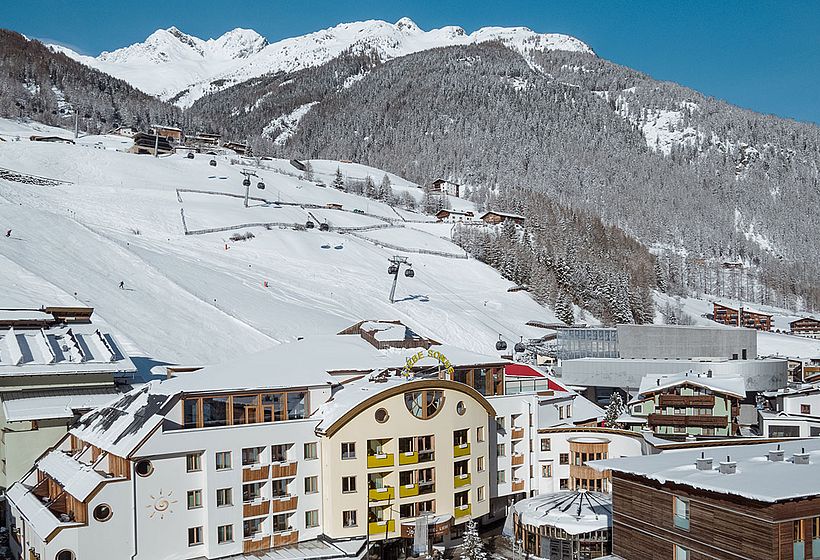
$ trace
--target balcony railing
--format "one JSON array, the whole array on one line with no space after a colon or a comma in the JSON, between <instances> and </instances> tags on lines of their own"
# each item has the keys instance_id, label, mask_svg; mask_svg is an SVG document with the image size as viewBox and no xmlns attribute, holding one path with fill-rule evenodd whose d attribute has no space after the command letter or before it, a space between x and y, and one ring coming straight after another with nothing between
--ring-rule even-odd
<instances>
[{"instance_id":1,"label":"balcony railing","mask_svg":"<svg viewBox=\"0 0 820 560\"><path fill-rule=\"evenodd\" d=\"M524 464L524 455L520 453L514 453L511 457L511 465L514 466L519 466Z\"/></svg>"},{"instance_id":2,"label":"balcony railing","mask_svg":"<svg viewBox=\"0 0 820 560\"><path fill-rule=\"evenodd\" d=\"M673 395L660 395L659 400L659 406L664 407L668 406L675 407L705 407L712 408L715 403L715 395L692 395L688 396L682 395Z\"/></svg>"},{"instance_id":3,"label":"balcony railing","mask_svg":"<svg viewBox=\"0 0 820 560\"><path fill-rule=\"evenodd\" d=\"M454 487L459 488L471 484L471 476L468 472L464 474L454 476Z\"/></svg>"},{"instance_id":4,"label":"balcony railing","mask_svg":"<svg viewBox=\"0 0 820 560\"><path fill-rule=\"evenodd\" d=\"M461 444L454 445L454 457L456 458L470 455L470 443L463 443Z\"/></svg>"},{"instance_id":5,"label":"balcony railing","mask_svg":"<svg viewBox=\"0 0 820 560\"><path fill-rule=\"evenodd\" d=\"M247 467L243 468L242 474L243 478L243 482L252 482L264 480L267 480L269 475L269 466L262 466L260 467Z\"/></svg>"},{"instance_id":6,"label":"balcony railing","mask_svg":"<svg viewBox=\"0 0 820 560\"><path fill-rule=\"evenodd\" d=\"M298 530L288 529L287 531L279 532L273 534L273 541L272 545L274 548L296 544L298 541Z\"/></svg>"},{"instance_id":7,"label":"balcony railing","mask_svg":"<svg viewBox=\"0 0 820 560\"><path fill-rule=\"evenodd\" d=\"M463 517L471 515L471 504L465 504L467 505L456 506L455 510L454 515L456 519L463 518Z\"/></svg>"},{"instance_id":8,"label":"balcony railing","mask_svg":"<svg viewBox=\"0 0 820 560\"><path fill-rule=\"evenodd\" d=\"M298 466L297 462L291 462L287 463L283 463L275 464L271 465L271 474L272 478L292 478L296 476Z\"/></svg>"},{"instance_id":9,"label":"balcony railing","mask_svg":"<svg viewBox=\"0 0 820 560\"><path fill-rule=\"evenodd\" d=\"M403 452L399 453L399 464L404 465L415 464L419 462L418 452L414 451L409 452Z\"/></svg>"},{"instance_id":10,"label":"balcony railing","mask_svg":"<svg viewBox=\"0 0 820 560\"><path fill-rule=\"evenodd\" d=\"M243 540L243 553L248 553L260 551L265 550L271 548L271 536L266 536L264 537L252 538Z\"/></svg>"},{"instance_id":11,"label":"balcony railing","mask_svg":"<svg viewBox=\"0 0 820 560\"><path fill-rule=\"evenodd\" d=\"M391 533L395 531L395 520L391 520L370 522L368 526L368 532L371 539L380 537L384 539L386 534Z\"/></svg>"},{"instance_id":12,"label":"balcony railing","mask_svg":"<svg viewBox=\"0 0 820 560\"><path fill-rule=\"evenodd\" d=\"M695 415L681 415L659 414L650 414L648 417L648 424L653 425L682 426L701 427L719 427L723 428L727 427L728 421L727 416Z\"/></svg>"},{"instance_id":13,"label":"balcony railing","mask_svg":"<svg viewBox=\"0 0 820 560\"><path fill-rule=\"evenodd\" d=\"M275 513L279 513L283 512L290 511L297 509L298 501L298 496L290 496L274 497L272 501L272 511Z\"/></svg>"},{"instance_id":14,"label":"balcony railing","mask_svg":"<svg viewBox=\"0 0 820 560\"><path fill-rule=\"evenodd\" d=\"M266 500L259 503L247 503L243 504L243 517L247 518L252 517L256 517L266 515L270 512L270 502Z\"/></svg>"},{"instance_id":15,"label":"balcony railing","mask_svg":"<svg viewBox=\"0 0 820 560\"><path fill-rule=\"evenodd\" d=\"M391 486L387 486L380 488L373 488L369 490L368 496L370 501L376 501L391 500L395 498L394 488Z\"/></svg>"},{"instance_id":16,"label":"balcony railing","mask_svg":"<svg viewBox=\"0 0 820 560\"><path fill-rule=\"evenodd\" d=\"M511 487L513 492L523 492L525 489L525 482L522 480L513 480Z\"/></svg>"},{"instance_id":17,"label":"balcony railing","mask_svg":"<svg viewBox=\"0 0 820 560\"><path fill-rule=\"evenodd\" d=\"M401 485L399 488L399 494L400 498L413 497L419 495L419 485L414 483L413 484Z\"/></svg>"},{"instance_id":18,"label":"balcony railing","mask_svg":"<svg viewBox=\"0 0 820 560\"><path fill-rule=\"evenodd\" d=\"M387 454L369 454L367 457L367 464L368 468L379 468L392 467L394 464L394 455L391 453Z\"/></svg>"},{"instance_id":19,"label":"balcony railing","mask_svg":"<svg viewBox=\"0 0 820 560\"><path fill-rule=\"evenodd\" d=\"M523 439L524 437L524 429L521 427L514 427L511 431L511 438L514 440Z\"/></svg>"}]
</instances>

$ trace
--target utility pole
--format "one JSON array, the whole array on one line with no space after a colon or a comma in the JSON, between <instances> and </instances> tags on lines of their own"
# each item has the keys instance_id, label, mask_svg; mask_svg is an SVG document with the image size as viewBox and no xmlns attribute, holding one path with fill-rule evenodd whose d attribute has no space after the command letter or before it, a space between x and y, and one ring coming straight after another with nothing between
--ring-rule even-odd
<instances>
[{"instance_id":1,"label":"utility pole","mask_svg":"<svg viewBox=\"0 0 820 560\"><path fill-rule=\"evenodd\" d=\"M75 141L78 137L78 120L79 114L78 112L79 110L75 108L75 113L74 134Z\"/></svg>"},{"instance_id":2,"label":"utility pole","mask_svg":"<svg viewBox=\"0 0 820 560\"><path fill-rule=\"evenodd\" d=\"M412 264L408 262L407 257L398 256L394 256L387 259L390 263L387 273L393 275L393 281L389 299L390 303L394 303L395 292L398 278L402 263L408 267L405 271L405 276L409 278L414 277L414 272L412 268Z\"/></svg>"}]
</instances>

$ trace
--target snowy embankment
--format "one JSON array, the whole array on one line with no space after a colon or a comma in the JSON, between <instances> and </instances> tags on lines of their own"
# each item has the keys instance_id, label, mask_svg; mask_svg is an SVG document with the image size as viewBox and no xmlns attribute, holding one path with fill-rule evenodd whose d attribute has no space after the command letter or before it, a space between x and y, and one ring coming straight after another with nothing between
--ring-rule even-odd
<instances>
[{"instance_id":1,"label":"snowy embankment","mask_svg":"<svg viewBox=\"0 0 820 560\"><path fill-rule=\"evenodd\" d=\"M499 333L509 341L544 335L544 331L523 325L530 320L554 322L555 316L522 292L507 293L510 284L489 267L476 261L408 253L416 273L414 278L400 277L395 305L387 301L392 277L387 274L388 256L399 254L348 234L310 230L252 228L253 240L231 242L231 232L186 236L182 230L181 209L196 226L212 227L280 215L301 222L311 211L333 223L362 227L386 221L372 216L398 219L397 212L385 204L298 179L298 171L284 160L262 162L271 169L253 168L251 161L235 166L222 157L213 168L203 156L190 160L181 155L159 158L93 148L96 138L87 138L88 145L47 144L27 141L34 129L25 124L0 119L0 133L18 134L23 140L0 143L0 167L73 182L69 185L41 187L0 180L0 228L13 230L11 238L0 238L0 307L81 304L95 307L95 317L116 332L134 354L160 362L203 364L220 362L302 336L335 333L361 319L398 319L430 337L479 352L492 353ZM240 170L254 169L267 188L250 187L253 195L297 204L244 207L242 198L182 192L178 199L177 189L196 189L244 195ZM457 245L405 226L389 234L409 247L435 246L461 252ZM355 164L316 161L313 167L320 172L370 175L378 181L385 172ZM421 199L421 191L413 184L391 175L394 190L406 189ZM329 203L342 204L342 210L299 208L299 204L324 206ZM345 211L355 209L367 210L368 216ZM407 211L419 220L431 218Z\"/></svg>"}]
</instances>

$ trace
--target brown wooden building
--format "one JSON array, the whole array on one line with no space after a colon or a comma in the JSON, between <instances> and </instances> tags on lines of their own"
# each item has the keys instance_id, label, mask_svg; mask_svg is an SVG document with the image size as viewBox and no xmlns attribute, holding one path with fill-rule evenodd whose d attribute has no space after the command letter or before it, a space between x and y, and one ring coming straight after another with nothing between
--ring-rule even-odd
<instances>
[{"instance_id":1,"label":"brown wooden building","mask_svg":"<svg viewBox=\"0 0 820 560\"><path fill-rule=\"evenodd\" d=\"M523 225L525 221L525 217L520 215L496 211L488 211L479 218L485 222L493 225L502 223L506 221L511 221L518 225Z\"/></svg>"},{"instance_id":2,"label":"brown wooden building","mask_svg":"<svg viewBox=\"0 0 820 560\"><path fill-rule=\"evenodd\" d=\"M820 338L820 320L810 317L805 317L790 323L790 330L792 334L810 338L814 338L816 339Z\"/></svg>"},{"instance_id":3,"label":"brown wooden building","mask_svg":"<svg viewBox=\"0 0 820 560\"><path fill-rule=\"evenodd\" d=\"M772 315L755 309L741 307L738 309L715 302L713 305L713 320L719 323L732 326L740 326L759 330L770 331L772 326Z\"/></svg>"},{"instance_id":4,"label":"brown wooden building","mask_svg":"<svg viewBox=\"0 0 820 560\"><path fill-rule=\"evenodd\" d=\"M593 466L611 472L613 495L613 553L625 560L804 560L820 556L820 444L814 439L790 442L735 446L724 446L647 456L598 461Z\"/></svg>"},{"instance_id":5,"label":"brown wooden building","mask_svg":"<svg viewBox=\"0 0 820 560\"><path fill-rule=\"evenodd\" d=\"M713 305L713 321L726 325L735 326L739 326L740 318L739 310L734 308L723 305L716 302Z\"/></svg>"}]
</instances>

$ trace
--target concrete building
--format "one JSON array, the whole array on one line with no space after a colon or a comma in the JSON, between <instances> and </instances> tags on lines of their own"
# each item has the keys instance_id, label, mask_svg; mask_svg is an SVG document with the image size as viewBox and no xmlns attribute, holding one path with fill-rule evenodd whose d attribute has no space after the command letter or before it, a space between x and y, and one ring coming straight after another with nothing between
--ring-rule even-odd
<instances>
[{"instance_id":1,"label":"concrete building","mask_svg":"<svg viewBox=\"0 0 820 560\"><path fill-rule=\"evenodd\" d=\"M5 488L27 472L36 458L62 438L71 424L84 413L115 398L120 391L117 383L128 381L137 368L111 333L101 331L91 321L91 309L80 308L43 308L39 309L12 309L0 310L0 344L0 488Z\"/></svg>"},{"instance_id":2,"label":"concrete building","mask_svg":"<svg viewBox=\"0 0 820 560\"><path fill-rule=\"evenodd\" d=\"M803 385L796 387L790 387L770 392L763 393L758 413L760 433L766 437L815 437L820 436L820 387L813 385Z\"/></svg>"},{"instance_id":3,"label":"concrete building","mask_svg":"<svg viewBox=\"0 0 820 560\"><path fill-rule=\"evenodd\" d=\"M688 359L705 357L747 360L757 358L757 336L754 330L733 329L716 326L639 325L623 324L616 326L619 357L627 359Z\"/></svg>"}]
</instances>

